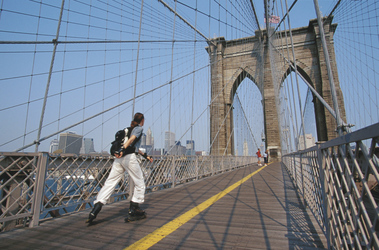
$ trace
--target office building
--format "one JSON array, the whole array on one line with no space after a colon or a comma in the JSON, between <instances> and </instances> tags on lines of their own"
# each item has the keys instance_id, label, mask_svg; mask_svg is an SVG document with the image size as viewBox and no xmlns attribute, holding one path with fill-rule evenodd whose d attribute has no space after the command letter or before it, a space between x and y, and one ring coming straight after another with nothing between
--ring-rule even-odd
<instances>
[{"instance_id":1,"label":"office building","mask_svg":"<svg viewBox=\"0 0 379 250\"><path fill-rule=\"evenodd\" d=\"M60 134L59 145L59 149L61 153L68 153L79 154L82 146L83 136L77 134L73 132L66 132L68 133L64 133Z\"/></svg>"},{"instance_id":2,"label":"office building","mask_svg":"<svg viewBox=\"0 0 379 250\"><path fill-rule=\"evenodd\" d=\"M151 154L153 154L154 145L153 141L155 140L153 138L151 129L149 128L146 133L147 134L142 134L141 141L140 149L141 148L142 148L146 150L145 152L150 155Z\"/></svg>"},{"instance_id":3,"label":"office building","mask_svg":"<svg viewBox=\"0 0 379 250\"><path fill-rule=\"evenodd\" d=\"M243 150L243 156L248 156L249 154L248 144L247 141L244 141Z\"/></svg>"},{"instance_id":4,"label":"office building","mask_svg":"<svg viewBox=\"0 0 379 250\"><path fill-rule=\"evenodd\" d=\"M168 131L166 131L165 134L165 152L170 154L170 152L168 152L175 143L175 133Z\"/></svg>"},{"instance_id":5,"label":"office building","mask_svg":"<svg viewBox=\"0 0 379 250\"><path fill-rule=\"evenodd\" d=\"M146 135L144 132L141 136L141 140L140 138L141 142L141 144L139 145L144 146L146 145Z\"/></svg>"},{"instance_id":6,"label":"office building","mask_svg":"<svg viewBox=\"0 0 379 250\"><path fill-rule=\"evenodd\" d=\"M195 144L194 140L187 140L186 143L186 155L195 155Z\"/></svg>"},{"instance_id":7,"label":"office building","mask_svg":"<svg viewBox=\"0 0 379 250\"><path fill-rule=\"evenodd\" d=\"M94 142L93 138L84 138L83 140L82 147L80 153L83 154L88 154L93 153L95 152L94 147Z\"/></svg>"},{"instance_id":8,"label":"office building","mask_svg":"<svg viewBox=\"0 0 379 250\"><path fill-rule=\"evenodd\" d=\"M303 150L307 148L309 148L315 146L315 138L311 135L313 134L305 134L305 142L306 144L304 148L304 136L302 135L299 136L299 150Z\"/></svg>"},{"instance_id":9,"label":"office building","mask_svg":"<svg viewBox=\"0 0 379 250\"><path fill-rule=\"evenodd\" d=\"M150 127L149 127L146 133L146 145L150 145L150 146L154 147L154 138L151 130Z\"/></svg>"},{"instance_id":10,"label":"office building","mask_svg":"<svg viewBox=\"0 0 379 250\"><path fill-rule=\"evenodd\" d=\"M186 153L186 147L182 146L181 147L181 143L180 141L176 141L175 143L176 144L171 147L171 151L167 153L170 155L185 155Z\"/></svg>"},{"instance_id":11,"label":"office building","mask_svg":"<svg viewBox=\"0 0 379 250\"><path fill-rule=\"evenodd\" d=\"M59 140L57 139L53 139L55 140L51 141L49 149L49 153L53 153L59 149Z\"/></svg>"}]
</instances>

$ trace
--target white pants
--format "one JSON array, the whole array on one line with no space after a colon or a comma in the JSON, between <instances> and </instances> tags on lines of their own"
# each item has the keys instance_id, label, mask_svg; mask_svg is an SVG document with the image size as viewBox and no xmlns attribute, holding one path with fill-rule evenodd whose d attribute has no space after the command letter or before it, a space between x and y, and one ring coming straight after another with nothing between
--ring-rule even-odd
<instances>
[{"instance_id":1,"label":"white pants","mask_svg":"<svg viewBox=\"0 0 379 250\"><path fill-rule=\"evenodd\" d=\"M114 190L114 189L121 179L126 169L129 175L134 183L134 192L131 201L138 203L144 203L145 185L141 168L137 160L137 156L133 153L120 158L116 158L113 163L112 168L108 177L100 191L94 203L100 202L105 205L107 201L110 197Z\"/></svg>"}]
</instances>

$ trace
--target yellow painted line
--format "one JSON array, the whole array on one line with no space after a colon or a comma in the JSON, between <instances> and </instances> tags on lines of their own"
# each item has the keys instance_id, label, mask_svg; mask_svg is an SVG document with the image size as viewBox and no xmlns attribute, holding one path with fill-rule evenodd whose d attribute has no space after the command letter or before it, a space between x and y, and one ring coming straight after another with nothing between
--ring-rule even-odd
<instances>
[{"instance_id":1,"label":"yellow painted line","mask_svg":"<svg viewBox=\"0 0 379 250\"><path fill-rule=\"evenodd\" d=\"M245 177L209 199L173 220L169 222L143 238L123 250L132 249L147 249L154 245L167 236L183 225L195 216L212 205L224 196L245 182L253 176L265 168L267 166L264 166L259 169Z\"/></svg>"}]
</instances>

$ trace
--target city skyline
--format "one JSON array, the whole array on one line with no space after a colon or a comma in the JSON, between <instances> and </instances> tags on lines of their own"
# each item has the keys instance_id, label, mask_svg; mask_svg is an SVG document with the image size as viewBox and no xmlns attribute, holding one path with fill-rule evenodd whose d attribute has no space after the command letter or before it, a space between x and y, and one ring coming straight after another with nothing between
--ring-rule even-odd
<instances>
[{"instance_id":1,"label":"city skyline","mask_svg":"<svg viewBox=\"0 0 379 250\"><path fill-rule=\"evenodd\" d=\"M106 150L102 150L99 152L95 150L95 138L86 138L79 134L75 132L71 131L67 131L67 132L59 134L59 139L54 139L50 142L49 153L54 153L58 154L63 153L86 154L97 153L104 154L110 154ZM181 141L175 141L175 133L166 131L167 137L173 141L167 141L168 145L168 150L164 148L154 148L154 137L150 126L146 132L147 133L143 133L141 139L141 148L144 148L148 154L161 154L184 155L195 155L196 153L194 140L185 140L186 142L185 146L181 146ZM200 149L203 155L206 154L206 151ZM170 152L167 151L171 150Z\"/></svg>"}]
</instances>

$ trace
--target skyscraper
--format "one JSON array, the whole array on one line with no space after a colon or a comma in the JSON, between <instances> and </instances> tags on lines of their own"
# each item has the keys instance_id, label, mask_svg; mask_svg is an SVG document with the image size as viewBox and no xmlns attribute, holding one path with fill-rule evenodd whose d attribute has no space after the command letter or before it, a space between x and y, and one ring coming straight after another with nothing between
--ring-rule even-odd
<instances>
[{"instance_id":1,"label":"skyscraper","mask_svg":"<svg viewBox=\"0 0 379 250\"><path fill-rule=\"evenodd\" d=\"M148 154L152 154L153 153L154 145L154 141L152 136L152 132L150 128L150 126L146 133L145 135L144 133L141 139L141 147L146 149L146 153Z\"/></svg>"},{"instance_id":2,"label":"skyscraper","mask_svg":"<svg viewBox=\"0 0 379 250\"><path fill-rule=\"evenodd\" d=\"M171 155L185 155L186 153L186 147L182 146L181 147L181 143L180 141L176 141L170 148L172 150L168 153Z\"/></svg>"},{"instance_id":3,"label":"skyscraper","mask_svg":"<svg viewBox=\"0 0 379 250\"><path fill-rule=\"evenodd\" d=\"M62 150L61 153L70 153L79 154L82 146L82 138L84 137L73 132L66 132L68 133L64 133L60 134L59 145L59 149Z\"/></svg>"},{"instance_id":4,"label":"skyscraper","mask_svg":"<svg viewBox=\"0 0 379 250\"><path fill-rule=\"evenodd\" d=\"M57 149L58 151L59 145L59 140L57 139L53 139L55 140L51 141L49 149L49 153L54 153Z\"/></svg>"},{"instance_id":5,"label":"skyscraper","mask_svg":"<svg viewBox=\"0 0 379 250\"><path fill-rule=\"evenodd\" d=\"M187 140L186 143L186 155L195 155L195 144L194 140Z\"/></svg>"},{"instance_id":6,"label":"skyscraper","mask_svg":"<svg viewBox=\"0 0 379 250\"><path fill-rule=\"evenodd\" d=\"M81 154L86 154L93 153L95 152L94 147L94 142L93 138L84 138L83 141L82 147L80 151Z\"/></svg>"},{"instance_id":7,"label":"skyscraper","mask_svg":"<svg viewBox=\"0 0 379 250\"><path fill-rule=\"evenodd\" d=\"M141 140L140 138L141 142L141 146L143 146L147 145L146 140L146 135L144 132L141 136Z\"/></svg>"},{"instance_id":8,"label":"skyscraper","mask_svg":"<svg viewBox=\"0 0 379 250\"><path fill-rule=\"evenodd\" d=\"M166 131L165 134L165 152L168 152L173 145L174 147L175 141L175 133L168 131Z\"/></svg>"},{"instance_id":9,"label":"skyscraper","mask_svg":"<svg viewBox=\"0 0 379 250\"><path fill-rule=\"evenodd\" d=\"M245 139L243 146L243 156L248 156L249 154L248 144L246 140Z\"/></svg>"},{"instance_id":10,"label":"skyscraper","mask_svg":"<svg viewBox=\"0 0 379 250\"><path fill-rule=\"evenodd\" d=\"M149 128L151 127L149 127L146 133L146 145L149 145L153 147L154 145L154 140L151 129Z\"/></svg>"}]
</instances>

